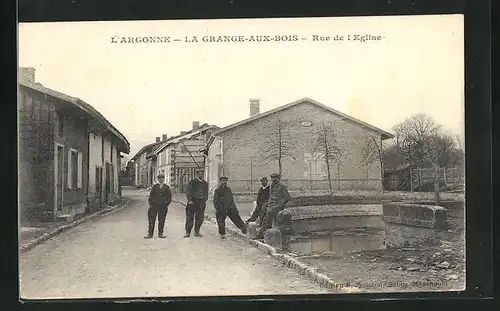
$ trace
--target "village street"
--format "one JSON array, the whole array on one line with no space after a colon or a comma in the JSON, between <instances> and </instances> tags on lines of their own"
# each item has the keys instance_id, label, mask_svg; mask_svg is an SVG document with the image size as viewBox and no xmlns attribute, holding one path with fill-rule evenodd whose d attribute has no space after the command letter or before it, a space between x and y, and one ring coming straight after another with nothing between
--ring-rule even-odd
<instances>
[{"instance_id":1,"label":"village street","mask_svg":"<svg viewBox=\"0 0 500 311\"><path fill-rule=\"evenodd\" d=\"M202 228L203 237L183 238L184 216L184 207L174 201L170 206L166 224L166 239L155 238L148 240L143 239L147 229L147 192L124 188L123 195L131 201L127 208L82 224L55 237L20 256L21 297L28 299L53 298L101 298L171 296L301 294L328 293L327 290L299 275L263 252L234 237L223 240L218 239L215 226L209 222L205 222ZM207 209L213 208L208 204Z\"/></svg>"}]
</instances>

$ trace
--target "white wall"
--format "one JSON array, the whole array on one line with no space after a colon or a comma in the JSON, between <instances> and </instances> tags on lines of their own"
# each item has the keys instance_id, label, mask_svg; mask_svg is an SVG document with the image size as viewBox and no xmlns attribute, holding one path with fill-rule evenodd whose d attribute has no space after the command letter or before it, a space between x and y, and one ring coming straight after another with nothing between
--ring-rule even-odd
<instances>
[{"instance_id":1,"label":"white wall","mask_svg":"<svg viewBox=\"0 0 500 311\"><path fill-rule=\"evenodd\" d=\"M105 137L104 142L104 150L103 148L104 156L104 162L108 162L111 163L111 157L110 155L112 142L110 137Z\"/></svg>"},{"instance_id":2,"label":"white wall","mask_svg":"<svg viewBox=\"0 0 500 311\"><path fill-rule=\"evenodd\" d=\"M171 159L170 155L171 151L171 147L167 147L159 154L158 159L158 173L162 172L165 176L165 181L169 186L171 183L171 171L172 167L170 164Z\"/></svg>"},{"instance_id":3,"label":"white wall","mask_svg":"<svg viewBox=\"0 0 500 311\"><path fill-rule=\"evenodd\" d=\"M205 170L205 178L209 184L209 193L213 193L218 184L219 178L219 172L222 168L223 159L222 158L222 137L216 137L210 147L208 152L207 165L207 170Z\"/></svg>"},{"instance_id":4,"label":"white wall","mask_svg":"<svg viewBox=\"0 0 500 311\"><path fill-rule=\"evenodd\" d=\"M89 173L88 177L89 189L89 194L93 194L96 190L95 169L97 167L102 167L102 137L91 133L89 135Z\"/></svg>"},{"instance_id":5,"label":"white wall","mask_svg":"<svg viewBox=\"0 0 500 311\"><path fill-rule=\"evenodd\" d=\"M135 180L135 186L138 186L139 184L139 173L140 175L139 165L137 161L136 160L134 164L135 172L134 176Z\"/></svg>"},{"instance_id":6,"label":"white wall","mask_svg":"<svg viewBox=\"0 0 500 311\"><path fill-rule=\"evenodd\" d=\"M113 191L114 193L118 193L119 191L119 176L120 164L119 166L120 161L119 157L120 157L119 153L116 147L116 144L113 144L112 147L113 165L114 183L114 187Z\"/></svg>"}]
</instances>

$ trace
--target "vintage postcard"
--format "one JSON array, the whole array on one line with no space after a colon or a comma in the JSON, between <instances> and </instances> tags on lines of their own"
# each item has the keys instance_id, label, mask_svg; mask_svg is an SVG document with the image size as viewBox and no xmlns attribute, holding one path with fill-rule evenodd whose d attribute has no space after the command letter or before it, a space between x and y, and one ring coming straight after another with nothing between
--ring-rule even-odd
<instances>
[{"instance_id":1,"label":"vintage postcard","mask_svg":"<svg viewBox=\"0 0 500 311\"><path fill-rule=\"evenodd\" d=\"M97 22L19 23L19 73L18 77L20 298L43 299L288 295L355 293L460 291L465 288L464 15L410 16Z\"/></svg>"}]
</instances>

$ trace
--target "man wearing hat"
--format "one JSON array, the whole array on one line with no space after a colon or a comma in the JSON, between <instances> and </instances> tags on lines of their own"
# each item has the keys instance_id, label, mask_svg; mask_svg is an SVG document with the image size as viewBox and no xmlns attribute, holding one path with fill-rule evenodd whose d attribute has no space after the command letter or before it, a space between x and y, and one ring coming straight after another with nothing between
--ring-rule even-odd
<instances>
[{"instance_id":1,"label":"man wearing hat","mask_svg":"<svg viewBox=\"0 0 500 311\"><path fill-rule=\"evenodd\" d=\"M265 212L269 198L270 192L270 188L268 184L268 180L267 177L262 177L260 180L263 186L259 188L256 201L256 207L251 216L246 222L255 222L259 217L259 224L261 227L265 213Z\"/></svg>"},{"instance_id":2,"label":"man wearing hat","mask_svg":"<svg viewBox=\"0 0 500 311\"><path fill-rule=\"evenodd\" d=\"M148 219L149 223L148 234L143 238L149 239L153 237L155 223L158 216L158 238L165 238L164 234L164 229L166 216L168 211L168 207L172 200L172 195L170 187L164 183L166 177L162 174L157 175L158 183L154 184L150 192L148 199L149 206L148 213Z\"/></svg>"},{"instance_id":3,"label":"man wearing hat","mask_svg":"<svg viewBox=\"0 0 500 311\"><path fill-rule=\"evenodd\" d=\"M186 206L186 216L185 233L184 237L190 237L191 232L194 224L194 236L201 237L200 229L202 224L204 220L204 213L206 206L206 202L208 199L208 183L203 179L204 173L203 168L196 171L197 177L190 181L187 187L187 193L186 193L188 202Z\"/></svg>"},{"instance_id":4,"label":"man wearing hat","mask_svg":"<svg viewBox=\"0 0 500 311\"><path fill-rule=\"evenodd\" d=\"M285 207L288 202L291 198L288 191L287 187L280 182L280 174L274 173L270 175L272 182L270 188L270 193L269 200L267 206L267 210L265 214L264 221L257 234L256 239L263 239L265 231L271 228L274 219L278 212L282 211Z\"/></svg>"},{"instance_id":5,"label":"man wearing hat","mask_svg":"<svg viewBox=\"0 0 500 311\"><path fill-rule=\"evenodd\" d=\"M241 230L244 235L247 231L247 226L241 218L238 210L235 203L233 194L231 190L227 185L228 177L220 177L220 182L219 186L215 189L213 202L216 212L216 216L218 227L219 233L221 238L225 238L226 231L225 230L225 223L226 217L229 217L234 224Z\"/></svg>"}]
</instances>

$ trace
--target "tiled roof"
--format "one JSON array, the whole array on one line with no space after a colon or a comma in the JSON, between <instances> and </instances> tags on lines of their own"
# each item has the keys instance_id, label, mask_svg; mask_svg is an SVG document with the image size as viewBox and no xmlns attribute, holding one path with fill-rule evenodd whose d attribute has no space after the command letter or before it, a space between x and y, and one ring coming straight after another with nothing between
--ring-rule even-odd
<instances>
[{"instance_id":1,"label":"tiled roof","mask_svg":"<svg viewBox=\"0 0 500 311\"><path fill-rule=\"evenodd\" d=\"M82 110L91 116L95 119L101 122L106 125L111 132L124 143L125 149L123 152L128 154L130 151L130 145L128 141L123 134L120 133L102 114L89 104L78 98L74 97L68 95L46 87L39 83L32 83L27 81L19 81L20 85L42 93L59 99L63 101L71 104L77 108Z\"/></svg>"}]
</instances>

